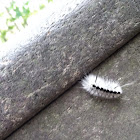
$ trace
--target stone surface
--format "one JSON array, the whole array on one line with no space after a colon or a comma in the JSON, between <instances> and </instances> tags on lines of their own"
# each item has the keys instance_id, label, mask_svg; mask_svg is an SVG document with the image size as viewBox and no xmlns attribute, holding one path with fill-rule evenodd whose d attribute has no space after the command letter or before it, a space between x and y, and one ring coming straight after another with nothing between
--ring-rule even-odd
<instances>
[{"instance_id":1,"label":"stone surface","mask_svg":"<svg viewBox=\"0 0 140 140\"><path fill-rule=\"evenodd\" d=\"M34 115L46 105L56 98L72 85L86 73L95 67L140 31L140 0L131 1L127 0L128 1L117 0L113 1L107 0L69 0L62 8L62 12L56 12L47 16L43 13L43 23L36 27L40 29L32 28L28 28L25 32L23 39L16 38L17 42L11 44L11 41L5 48L0 50L0 139L2 139L12 132L18 127Z\"/></svg>"},{"instance_id":2,"label":"stone surface","mask_svg":"<svg viewBox=\"0 0 140 140\"><path fill-rule=\"evenodd\" d=\"M5 140L139 140L140 138L140 75L140 34L138 36L118 51L95 69L93 71L94 74L98 73L101 76L119 81L122 86L123 90L123 95L121 99L117 100L105 100L101 99L93 98L82 89L80 83L78 83L65 93L59 98L22 127L12 135Z\"/></svg>"}]
</instances>

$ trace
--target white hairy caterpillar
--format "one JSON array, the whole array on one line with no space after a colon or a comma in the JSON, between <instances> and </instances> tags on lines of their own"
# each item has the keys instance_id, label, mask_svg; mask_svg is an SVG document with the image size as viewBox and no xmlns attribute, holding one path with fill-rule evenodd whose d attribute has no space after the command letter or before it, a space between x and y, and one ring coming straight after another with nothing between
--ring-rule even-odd
<instances>
[{"instance_id":1,"label":"white hairy caterpillar","mask_svg":"<svg viewBox=\"0 0 140 140\"><path fill-rule=\"evenodd\" d=\"M121 96L122 92L122 89L120 85L118 85L120 84L112 80L106 79L99 77L96 76L92 74L91 74L87 76L82 80L81 84L82 82L82 85L83 89L84 89L92 95L97 97L101 97L109 99L117 98Z\"/></svg>"}]
</instances>

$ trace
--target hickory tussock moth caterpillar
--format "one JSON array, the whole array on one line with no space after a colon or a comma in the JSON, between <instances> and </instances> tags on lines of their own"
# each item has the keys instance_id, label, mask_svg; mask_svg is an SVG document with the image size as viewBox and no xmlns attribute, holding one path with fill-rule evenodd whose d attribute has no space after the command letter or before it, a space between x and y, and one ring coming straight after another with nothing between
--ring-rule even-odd
<instances>
[{"instance_id":1,"label":"hickory tussock moth caterpillar","mask_svg":"<svg viewBox=\"0 0 140 140\"><path fill-rule=\"evenodd\" d=\"M114 82L116 81L106 79L99 77L96 76L92 74L91 74L87 76L82 80L81 84L82 82L82 85L83 89L84 89L92 95L97 97L101 97L109 99L117 98L120 97L121 93L122 95L122 89L119 84L120 83Z\"/></svg>"}]
</instances>

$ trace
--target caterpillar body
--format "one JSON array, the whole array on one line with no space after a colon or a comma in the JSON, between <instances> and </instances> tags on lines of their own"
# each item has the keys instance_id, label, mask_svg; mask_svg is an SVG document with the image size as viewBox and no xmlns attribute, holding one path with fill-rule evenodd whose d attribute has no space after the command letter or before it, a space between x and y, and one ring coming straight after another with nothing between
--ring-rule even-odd
<instances>
[{"instance_id":1,"label":"caterpillar body","mask_svg":"<svg viewBox=\"0 0 140 140\"><path fill-rule=\"evenodd\" d=\"M101 97L109 99L112 99L120 97L122 94L122 89L118 82L116 82L112 80L106 79L99 77L96 76L92 74L91 74L87 76L82 80L81 84L82 82L82 85L83 89L84 89L92 95L97 97Z\"/></svg>"}]
</instances>

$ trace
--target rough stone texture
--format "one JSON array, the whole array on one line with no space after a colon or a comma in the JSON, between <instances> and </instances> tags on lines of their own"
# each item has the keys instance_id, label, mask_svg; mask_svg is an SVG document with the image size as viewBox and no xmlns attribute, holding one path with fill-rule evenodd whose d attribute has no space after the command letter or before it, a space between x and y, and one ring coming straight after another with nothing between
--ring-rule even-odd
<instances>
[{"instance_id":1,"label":"rough stone texture","mask_svg":"<svg viewBox=\"0 0 140 140\"><path fill-rule=\"evenodd\" d=\"M30 118L45 106L61 94L85 74L84 73L88 72L119 48L140 31L140 0L125 1L119 0L112 1L108 0L71 0L67 2L71 5L74 2L74 6L63 16L63 12L55 13L51 16L44 17L44 22L43 27L40 28L35 35L27 36L24 40L18 40L19 43L6 46L6 50L0 52L0 138L1 140ZM83 111L91 105L86 106L84 100L80 102L80 100L73 95L73 99L69 100L70 102L79 101L79 107L75 108L77 115L81 115L79 111ZM75 127L74 126L75 121L80 121L77 117L73 119L69 118L72 121L69 127L76 131L72 137L77 136L76 132L79 126ZM100 133L103 131L98 131L103 122L97 121L99 126L91 131L96 133ZM98 103L101 105L96 107L99 108L97 112L101 113L102 107L102 103ZM93 109L96 105L91 98L90 102ZM103 112L107 115L106 111L112 109L108 106L108 102L106 102L108 108ZM70 8L66 4L64 11ZM60 126L61 130L68 126ZM53 124L50 128L51 132L53 131ZM93 123L97 120L100 118L94 118ZM118 108L118 104L116 103L114 108ZM63 134L56 134L64 138ZM80 106L85 108L77 110ZM67 108L63 103L64 107L60 105L60 107ZM61 120L65 122L62 115ZM82 97L89 97L83 94ZM59 114L59 104L57 108ZM70 130L66 129L68 134ZM92 119L92 113L90 118L87 119ZM126 67L122 65L124 70ZM121 73L125 74L125 70ZM79 94L79 90L75 93ZM71 116L71 112L71 108L69 112ZM116 116L112 116L111 120ZM55 120L51 122L55 124ZM84 119L86 119L86 112ZM123 120L124 116L121 116ZM35 30L32 29L31 32ZM116 72L117 69L113 71ZM88 128L88 124L86 124ZM53 17L60 17L56 18Z\"/></svg>"},{"instance_id":2,"label":"rough stone texture","mask_svg":"<svg viewBox=\"0 0 140 140\"><path fill-rule=\"evenodd\" d=\"M105 100L101 99L93 98L82 89L80 83L78 83L45 109L7 139L5 140L139 140L140 138L140 85L140 34L128 44L124 47L120 49L117 53L113 55L93 71L94 74L97 73L101 76L104 76L119 81L122 86L124 94L120 100Z\"/></svg>"}]
</instances>

